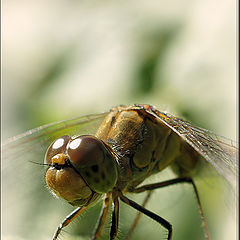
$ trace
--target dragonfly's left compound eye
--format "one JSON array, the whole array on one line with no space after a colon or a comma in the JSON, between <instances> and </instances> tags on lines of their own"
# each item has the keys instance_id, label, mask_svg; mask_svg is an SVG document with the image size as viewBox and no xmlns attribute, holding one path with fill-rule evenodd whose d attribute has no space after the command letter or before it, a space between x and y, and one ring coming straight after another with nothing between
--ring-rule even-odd
<instances>
[{"instance_id":1,"label":"dragonfly's left compound eye","mask_svg":"<svg viewBox=\"0 0 240 240\"><path fill-rule=\"evenodd\" d=\"M97 138L93 136L87 135L83 135L70 141L67 147L67 153L69 157L71 163L74 167L81 175L87 183L95 192L100 193L105 193L109 191L113 188L116 183L118 174L116 161L103 142Z\"/></svg>"},{"instance_id":2,"label":"dragonfly's left compound eye","mask_svg":"<svg viewBox=\"0 0 240 240\"><path fill-rule=\"evenodd\" d=\"M51 164L52 162L52 157L60 153L64 153L66 149L66 147L70 139L70 136L66 135L64 136L63 136L54 141L49 147L46 153L45 158L45 162Z\"/></svg>"}]
</instances>

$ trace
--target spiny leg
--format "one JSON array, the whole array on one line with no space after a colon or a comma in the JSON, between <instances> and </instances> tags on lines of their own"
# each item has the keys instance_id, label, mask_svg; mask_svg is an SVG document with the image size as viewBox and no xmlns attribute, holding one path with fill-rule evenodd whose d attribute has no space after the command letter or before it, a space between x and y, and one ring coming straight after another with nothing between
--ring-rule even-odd
<instances>
[{"instance_id":1,"label":"spiny leg","mask_svg":"<svg viewBox=\"0 0 240 240\"><path fill-rule=\"evenodd\" d=\"M112 222L110 234L110 240L112 240L116 237L118 229L119 219L119 204L118 197L114 192L112 196L113 196L112 211Z\"/></svg>"},{"instance_id":2,"label":"spiny leg","mask_svg":"<svg viewBox=\"0 0 240 240\"><path fill-rule=\"evenodd\" d=\"M172 185L179 183L190 183L193 187L195 195L196 195L197 201L199 208L205 234L205 238L208 240L210 240L210 236L207 223L204 215L203 210L200 199L198 191L195 184L191 178L187 177L180 177L182 178L178 178L169 180L163 182L145 185L134 189L132 192L135 193L140 193L142 192L156 189Z\"/></svg>"},{"instance_id":3,"label":"spiny leg","mask_svg":"<svg viewBox=\"0 0 240 240\"><path fill-rule=\"evenodd\" d=\"M150 211L133 201L129 199L120 192L119 191L119 196L121 200L130 206L134 208L151 218L159 223L165 228L168 230L168 238L166 239L171 240L172 238L172 225L167 221L165 219Z\"/></svg>"},{"instance_id":4,"label":"spiny leg","mask_svg":"<svg viewBox=\"0 0 240 240\"><path fill-rule=\"evenodd\" d=\"M94 231L94 236L93 234L92 240L93 240L97 239L100 235L102 231L104 224L106 220L108 211L109 209L110 197L110 193L107 193L105 197L102 209L97 223L96 227Z\"/></svg>"},{"instance_id":5,"label":"spiny leg","mask_svg":"<svg viewBox=\"0 0 240 240\"><path fill-rule=\"evenodd\" d=\"M63 228L65 227L71 222L87 208L88 207L79 207L77 208L66 217L59 226L53 237L53 240L57 240L58 237Z\"/></svg>"},{"instance_id":6,"label":"spiny leg","mask_svg":"<svg viewBox=\"0 0 240 240\"><path fill-rule=\"evenodd\" d=\"M138 211L138 212L131 227L128 232L126 237L125 240L129 240L131 237L139 221L141 216L142 216L142 213ZM147 195L146 195L142 204L142 207L145 207L150 198L150 197L152 193L151 191L148 191Z\"/></svg>"}]
</instances>

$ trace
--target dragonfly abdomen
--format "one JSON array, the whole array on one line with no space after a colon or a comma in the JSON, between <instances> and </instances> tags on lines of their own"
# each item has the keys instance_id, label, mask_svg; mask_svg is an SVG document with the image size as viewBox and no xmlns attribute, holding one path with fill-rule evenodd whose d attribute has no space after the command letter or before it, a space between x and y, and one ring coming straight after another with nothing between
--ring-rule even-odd
<instances>
[{"instance_id":1,"label":"dragonfly abdomen","mask_svg":"<svg viewBox=\"0 0 240 240\"><path fill-rule=\"evenodd\" d=\"M174 160L172 165L171 166L173 171L178 175L182 177L183 176L193 176L197 170L198 168L201 157L199 153L193 149L190 145L185 142L181 140L180 151L178 155Z\"/></svg>"}]
</instances>

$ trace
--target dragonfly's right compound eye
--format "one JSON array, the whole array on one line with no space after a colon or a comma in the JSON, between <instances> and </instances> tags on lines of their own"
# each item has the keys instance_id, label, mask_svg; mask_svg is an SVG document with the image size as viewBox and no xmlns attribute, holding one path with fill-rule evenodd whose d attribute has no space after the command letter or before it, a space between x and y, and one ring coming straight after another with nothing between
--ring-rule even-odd
<instances>
[{"instance_id":1,"label":"dragonfly's right compound eye","mask_svg":"<svg viewBox=\"0 0 240 240\"><path fill-rule=\"evenodd\" d=\"M71 138L67 135L64 135L53 142L49 147L46 153L45 158L45 163L51 164L52 162L52 157L53 157L58 154L63 153L65 152L66 148L67 145Z\"/></svg>"},{"instance_id":2,"label":"dragonfly's right compound eye","mask_svg":"<svg viewBox=\"0 0 240 240\"><path fill-rule=\"evenodd\" d=\"M90 187L93 190L98 193L105 193L111 190L115 186L117 179L118 174L116 161L114 157L108 149L106 145L99 139L93 136L87 135L82 135L70 141L67 147L67 154L71 163L74 167L80 174Z\"/></svg>"}]
</instances>

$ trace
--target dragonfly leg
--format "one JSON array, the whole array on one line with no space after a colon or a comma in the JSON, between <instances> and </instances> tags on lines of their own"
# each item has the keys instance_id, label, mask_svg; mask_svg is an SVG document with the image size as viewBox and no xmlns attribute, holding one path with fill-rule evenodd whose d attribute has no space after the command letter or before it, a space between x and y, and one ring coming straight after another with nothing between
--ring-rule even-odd
<instances>
[{"instance_id":1,"label":"dragonfly leg","mask_svg":"<svg viewBox=\"0 0 240 240\"><path fill-rule=\"evenodd\" d=\"M119 219L119 206L118 195L113 192L112 197L113 197L112 208L113 206L112 211L112 222L110 234L110 240L112 240L116 237L118 229Z\"/></svg>"},{"instance_id":2,"label":"dragonfly leg","mask_svg":"<svg viewBox=\"0 0 240 240\"><path fill-rule=\"evenodd\" d=\"M96 240L100 235L103 229L104 224L106 220L108 211L109 209L110 197L110 193L107 193L105 197L102 209L97 223L96 227L94 231L94 236L93 234L92 240Z\"/></svg>"},{"instance_id":3,"label":"dragonfly leg","mask_svg":"<svg viewBox=\"0 0 240 240\"><path fill-rule=\"evenodd\" d=\"M158 183L150 184L139 187L132 190L133 193L140 193L142 192L156 189L172 185L179 183L190 183L193 187L195 195L196 195L197 201L199 208L205 234L205 238L208 240L210 239L210 236L207 223L204 215L202 206L197 188L192 178L188 177L182 177L178 178L165 181Z\"/></svg>"},{"instance_id":4,"label":"dragonfly leg","mask_svg":"<svg viewBox=\"0 0 240 240\"><path fill-rule=\"evenodd\" d=\"M139 211L156 221L160 224L165 228L168 230L168 238L166 239L171 240L172 238L172 226L168 221L154 213L150 211L133 201L129 199L120 192L119 195L120 199L125 203Z\"/></svg>"},{"instance_id":5,"label":"dragonfly leg","mask_svg":"<svg viewBox=\"0 0 240 240\"><path fill-rule=\"evenodd\" d=\"M141 216L142 216L142 213L138 211L138 212L135 218L133 223L132 223L131 227L128 232L126 237L125 240L129 240L131 237L139 221ZM141 206L144 207L145 207L150 198L150 197L152 193L152 191L148 191L147 195L145 197L143 202Z\"/></svg>"},{"instance_id":6,"label":"dragonfly leg","mask_svg":"<svg viewBox=\"0 0 240 240\"><path fill-rule=\"evenodd\" d=\"M58 237L63 228L65 227L71 222L87 208L88 207L79 207L77 208L66 217L59 226L54 235L52 240L57 240Z\"/></svg>"}]
</instances>

